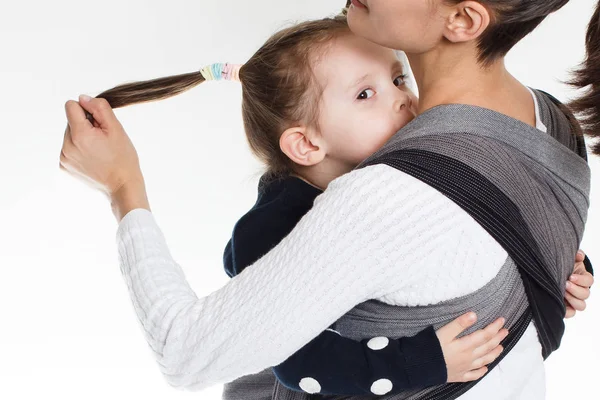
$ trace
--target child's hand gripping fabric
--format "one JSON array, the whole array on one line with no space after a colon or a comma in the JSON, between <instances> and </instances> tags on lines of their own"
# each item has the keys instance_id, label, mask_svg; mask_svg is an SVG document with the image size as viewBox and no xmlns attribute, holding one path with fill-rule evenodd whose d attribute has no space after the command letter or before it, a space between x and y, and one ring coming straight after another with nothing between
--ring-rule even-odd
<instances>
[{"instance_id":1,"label":"child's hand gripping fabric","mask_svg":"<svg viewBox=\"0 0 600 400\"><path fill-rule=\"evenodd\" d=\"M477 380L487 373L487 365L491 363L499 356L503 349L500 343L508 334L508 329L502 329L505 320L501 317L484 329L479 330L461 338L456 338L460 333L475 323L476 317L474 313L468 313L441 328L436 332L442 348L447 367L447 382L465 382Z\"/></svg>"},{"instance_id":2,"label":"child's hand gripping fabric","mask_svg":"<svg viewBox=\"0 0 600 400\"><path fill-rule=\"evenodd\" d=\"M584 311L586 307L586 301L590 295L590 289L594 282L593 270L592 265L589 259L582 250L577 251L576 261L573 273L566 285L565 301L567 306L567 309L565 318L570 318L576 315L576 311Z\"/></svg>"}]
</instances>

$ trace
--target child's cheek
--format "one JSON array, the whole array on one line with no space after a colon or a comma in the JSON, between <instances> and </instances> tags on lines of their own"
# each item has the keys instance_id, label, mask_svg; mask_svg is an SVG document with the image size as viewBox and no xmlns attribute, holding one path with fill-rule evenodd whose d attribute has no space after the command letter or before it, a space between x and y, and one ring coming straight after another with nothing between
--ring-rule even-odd
<instances>
[{"instance_id":1,"label":"child's cheek","mask_svg":"<svg viewBox=\"0 0 600 400\"><path fill-rule=\"evenodd\" d=\"M389 139L389 135L384 134L383 135L381 131L377 132L373 132L365 136L360 147L360 156L361 160L367 158L381 148L381 146Z\"/></svg>"},{"instance_id":2,"label":"child's cheek","mask_svg":"<svg viewBox=\"0 0 600 400\"><path fill-rule=\"evenodd\" d=\"M377 133L379 134L376 135L378 141L378 145L381 146L399 130L401 126L401 120L395 115L391 117L387 115L381 117L379 121Z\"/></svg>"}]
</instances>

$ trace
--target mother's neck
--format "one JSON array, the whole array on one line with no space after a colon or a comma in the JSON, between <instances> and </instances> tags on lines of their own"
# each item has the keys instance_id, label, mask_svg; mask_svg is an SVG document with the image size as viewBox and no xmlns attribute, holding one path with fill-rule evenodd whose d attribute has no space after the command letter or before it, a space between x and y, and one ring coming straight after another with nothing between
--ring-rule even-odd
<instances>
[{"instance_id":1,"label":"mother's neck","mask_svg":"<svg viewBox=\"0 0 600 400\"><path fill-rule=\"evenodd\" d=\"M465 104L488 108L522 121L535 127L535 114L533 101L527 88L523 85L506 70L503 57L485 69L477 61L475 52L463 52L451 51L447 48L423 54L407 54L419 89L419 114L435 106L446 104Z\"/></svg>"}]
</instances>

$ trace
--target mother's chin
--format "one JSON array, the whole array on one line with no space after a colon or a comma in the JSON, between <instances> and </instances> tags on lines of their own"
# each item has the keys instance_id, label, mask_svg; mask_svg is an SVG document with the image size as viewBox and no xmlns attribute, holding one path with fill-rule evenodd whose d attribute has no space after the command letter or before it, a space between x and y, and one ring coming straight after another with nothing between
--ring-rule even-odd
<instances>
[{"instance_id":1,"label":"mother's chin","mask_svg":"<svg viewBox=\"0 0 600 400\"><path fill-rule=\"evenodd\" d=\"M356 6L353 2L358 0L353 0L348 8L347 16L348 24L352 32L357 35L379 44L379 41L383 38L379 38L376 31L372 25L372 22L370 18L369 11L363 4L362 7Z\"/></svg>"},{"instance_id":2,"label":"mother's chin","mask_svg":"<svg viewBox=\"0 0 600 400\"><path fill-rule=\"evenodd\" d=\"M347 4L348 7L352 7L361 10L368 11L367 0L350 0Z\"/></svg>"},{"instance_id":3,"label":"mother's chin","mask_svg":"<svg viewBox=\"0 0 600 400\"><path fill-rule=\"evenodd\" d=\"M351 5L348 9L347 16L348 25L353 33L379 45L396 50L400 50L410 53L422 53L434 47L439 41L442 35L443 27L439 19L435 19L436 23L432 23L432 10L423 6L423 1L410 0L406 3L398 2L402 4L376 2L370 3L365 0L361 0L362 6ZM396 15L407 15L405 19ZM410 14L406 8L410 6Z\"/></svg>"}]
</instances>

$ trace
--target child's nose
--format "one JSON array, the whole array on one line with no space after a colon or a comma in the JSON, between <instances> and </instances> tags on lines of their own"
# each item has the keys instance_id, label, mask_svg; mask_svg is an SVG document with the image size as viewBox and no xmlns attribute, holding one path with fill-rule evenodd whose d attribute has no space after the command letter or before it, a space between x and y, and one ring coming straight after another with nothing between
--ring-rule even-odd
<instances>
[{"instance_id":1,"label":"child's nose","mask_svg":"<svg viewBox=\"0 0 600 400\"><path fill-rule=\"evenodd\" d=\"M401 91L400 90L394 102L393 107L396 112L400 112L410 108L412 104L412 100L409 95Z\"/></svg>"}]
</instances>

